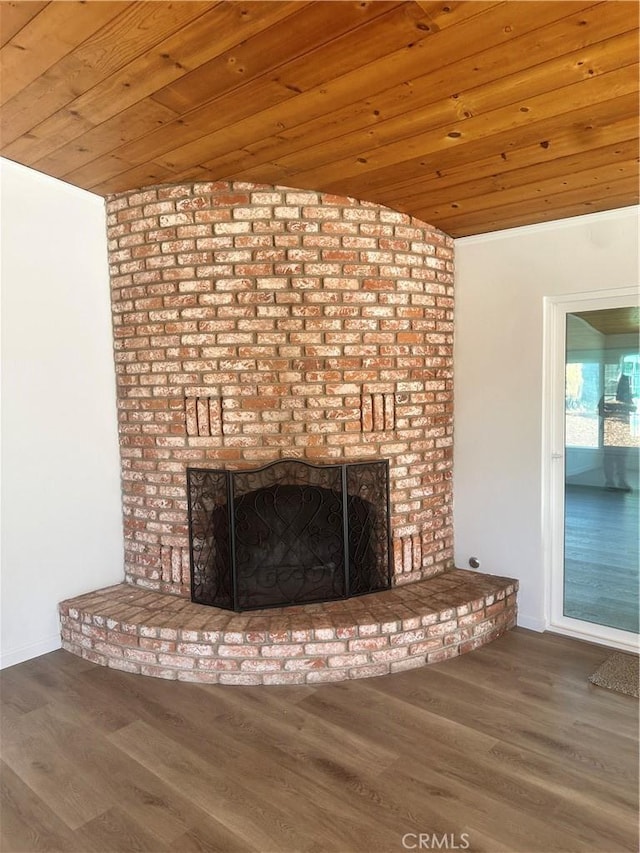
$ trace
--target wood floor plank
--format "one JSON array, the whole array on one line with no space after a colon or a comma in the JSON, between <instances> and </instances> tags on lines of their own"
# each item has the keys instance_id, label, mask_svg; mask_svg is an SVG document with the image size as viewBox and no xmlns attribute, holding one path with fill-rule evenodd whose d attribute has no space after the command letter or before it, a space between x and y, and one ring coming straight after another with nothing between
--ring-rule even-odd
<instances>
[{"instance_id":1,"label":"wood floor plank","mask_svg":"<svg viewBox=\"0 0 640 853\"><path fill-rule=\"evenodd\" d=\"M596 775L614 788L626 789L634 785L637 778L634 770L628 766L625 756L625 739L619 738L615 732L609 731L606 740L602 736L603 732L594 733L588 738L574 728L575 721L571 716L530 707L528 699L511 696L507 708L503 699L493 693L490 683L481 689L474 688L475 704L472 717L468 706L469 687L466 683L437 672L429 672L429 677L413 688L406 700L444 719L448 726L454 721L468 728L478 730L496 739L550 756L559 756L579 773Z\"/></svg>"},{"instance_id":2,"label":"wood floor plank","mask_svg":"<svg viewBox=\"0 0 640 853\"><path fill-rule=\"evenodd\" d=\"M59 651L0 673L2 693L2 851L57 850L66 853L128 853L133 850L181 853L385 853L401 849L404 834L423 832L459 845L464 832L474 853L620 853L637 849L638 704L633 698L592 686L586 679L607 655L608 649L558 636L516 629L488 646L445 663L391 676L315 686L236 687L168 682L97 667Z\"/></svg>"},{"instance_id":3,"label":"wood floor plank","mask_svg":"<svg viewBox=\"0 0 640 853\"><path fill-rule=\"evenodd\" d=\"M159 728L169 737L178 738L185 747L196 751L212 765L225 773L233 775L235 766L248 766L257 752L261 754L261 773L243 779L243 786L260 799L267 797L275 807L286 813L292 799L301 798L305 801L305 824L309 833L317 833L322 840L322 850L334 850L339 853L360 843L366 849L375 849L384 827L392 843L394 839L395 814L385 818L381 813L382 798L377 789L377 781L397 758L396 752L388 749L380 738L363 733L348 732L332 723L297 709L295 703L296 694L307 697L316 691L312 688L277 688L267 691L256 688L219 690L213 686L199 688L227 706L227 712L216 717L216 738L203 743L186 720L188 730L182 733L173 727L173 720L165 719ZM336 797L337 784L345 787L345 796ZM349 795L353 787L362 795L357 798ZM372 819L376 827L372 834Z\"/></svg>"},{"instance_id":4,"label":"wood floor plank","mask_svg":"<svg viewBox=\"0 0 640 853\"><path fill-rule=\"evenodd\" d=\"M282 814L287 814L292 798L304 797L306 827L322 827L323 849L341 851L346 840L353 842L368 836L371 816L367 809L342 800L332 802L330 815L322 804L335 785L335 772L348 779L365 774L376 777L397 758L396 754L362 737L352 737L333 729L330 723L298 713L288 697L302 688L286 688L281 701L270 701L281 691L239 690L192 686L196 693L209 694L217 706L221 701L227 705L227 712L215 716L215 738L203 740L194 720L187 716L182 721L167 715L153 725L155 731L172 740L179 740L184 749L197 754L220 774L222 779L234 778L236 766L251 766L257 751L261 756L260 774L248 774L242 780L243 788L260 803L266 799ZM206 718L198 709L201 724L207 725ZM291 738L292 725L299 735ZM207 808L216 808L216 804L208 801ZM254 701L246 702L249 694Z\"/></svg>"},{"instance_id":5,"label":"wood floor plank","mask_svg":"<svg viewBox=\"0 0 640 853\"><path fill-rule=\"evenodd\" d=\"M268 796L260 797L247 789L247 780L241 773L232 779L218 767L203 759L195 752L144 723L137 722L109 736L113 743L148 769L165 779L174 788L190 798L196 805L236 834L258 848L268 843L269 849L307 849L304 828L287 813L275 808Z\"/></svg>"},{"instance_id":6,"label":"wood floor plank","mask_svg":"<svg viewBox=\"0 0 640 853\"><path fill-rule=\"evenodd\" d=\"M256 707L258 716L240 707L241 698L237 708L219 721L226 728L220 736L221 747L228 743L242 764L249 761L258 749L263 757L263 771L258 778L245 780L246 786L258 796L268 795L276 806L287 812L291 798L300 797L306 800L305 820L307 829L318 833L323 840L323 849L341 851L347 843L350 850L358 841L371 849L379 837L384 824L391 833L394 820L384 821L381 814L383 800L377 792L377 784L397 758L397 753L380 746L378 738L354 736L329 722L303 714L295 728L298 736L291 738L292 721L275 715L269 718ZM349 795L352 788L364 795L360 799ZM375 816L376 829L372 835L370 826ZM345 796L335 796L339 788Z\"/></svg>"},{"instance_id":7,"label":"wood floor plank","mask_svg":"<svg viewBox=\"0 0 640 853\"><path fill-rule=\"evenodd\" d=\"M36 853L54 850L83 853L83 847L75 838L73 833L60 817L39 798L28 784L6 764L2 761L0 765L0 849L6 853Z\"/></svg>"},{"instance_id":8,"label":"wood floor plank","mask_svg":"<svg viewBox=\"0 0 640 853\"><path fill-rule=\"evenodd\" d=\"M263 853L259 849L248 844L245 839L239 838L220 824L203 814L199 823L177 839L166 848L174 853Z\"/></svg>"},{"instance_id":9,"label":"wood floor plank","mask_svg":"<svg viewBox=\"0 0 640 853\"><path fill-rule=\"evenodd\" d=\"M64 823L69 829L76 829L103 812L113 804L91 788L82 771L65 755L63 750L52 740L39 734L23 732L18 736L2 743L2 755L5 762Z\"/></svg>"},{"instance_id":10,"label":"wood floor plank","mask_svg":"<svg viewBox=\"0 0 640 853\"><path fill-rule=\"evenodd\" d=\"M151 839L159 849L173 841L201 819L198 810L186 799L178 795L154 775L120 751L114 750L104 734L87 726L85 714L71 704L54 703L31 714L29 725L36 726L43 736L56 742L75 765L82 768L84 782L93 793L114 806L96 816L95 832L82 833L83 826L77 828L78 835L89 849L89 838L95 834L100 839L109 837L113 822L122 821L122 827L139 825L148 829L140 843L143 847Z\"/></svg>"},{"instance_id":11,"label":"wood floor plank","mask_svg":"<svg viewBox=\"0 0 640 853\"><path fill-rule=\"evenodd\" d=\"M81 674L87 671L87 662L76 658L84 667L71 667L67 670L63 665L54 669L48 663L48 658L39 657L22 666L14 668L7 675L8 680L3 692L8 701L25 693L31 697L30 712L45 708L57 700L62 700L62 707L71 706L75 711L84 713L91 723L92 729L109 731L117 729L136 719L135 715L113 703L98 703L84 685ZM69 655L61 650L53 654L63 661Z\"/></svg>"},{"instance_id":12,"label":"wood floor plank","mask_svg":"<svg viewBox=\"0 0 640 853\"><path fill-rule=\"evenodd\" d=\"M604 647L595 659L591 655L587 658L579 674L567 673L562 661L558 661L555 671L549 666L540 666L540 657L533 655L526 661L514 660L500 649L492 646L489 654L484 655L470 666L468 658L460 657L460 665L447 667L447 675L479 688L490 681L492 691L505 699L516 694L539 713L554 712L556 705L556 686L558 674L562 673L564 684L561 716L573 714L586 723L602 723L604 712L608 724L615 724L616 735L630 738L635 741L637 735L634 722L629 720L626 697L611 695L588 684L586 679L611 652ZM501 678L495 680L495 673L498 669Z\"/></svg>"},{"instance_id":13,"label":"wood floor plank","mask_svg":"<svg viewBox=\"0 0 640 853\"><path fill-rule=\"evenodd\" d=\"M577 827L570 818L575 805L563 795L564 791L529 785L516 775L508 776L500 772L487 772L487 765L478 768L470 755L459 755L435 755L433 767L412 758L403 763L400 773L408 779L405 787L420 788L442 779L444 788L457 798L456 808L459 815L464 815L466 830L458 829L457 834L467 830L472 838L476 829L489 833L501 819L512 827L512 841L518 848L542 851L564 853L571 849L602 851L634 851L634 833L620 828L619 814L589 809L582 824ZM455 821L457 816L453 813L450 820ZM583 798L583 805L587 805L587 798Z\"/></svg>"},{"instance_id":14,"label":"wood floor plank","mask_svg":"<svg viewBox=\"0 0 640 853\"><path fill-rule=\"evenodd\" d=\"M148 831L144 825L132 819L121 809L114 807L94 818L75 832L76 837L87 853L122 853L122 851L146 851L146 853L161 853L166 849L165 845L160 843L156 835Z\"/></svg>"}]
</instances>

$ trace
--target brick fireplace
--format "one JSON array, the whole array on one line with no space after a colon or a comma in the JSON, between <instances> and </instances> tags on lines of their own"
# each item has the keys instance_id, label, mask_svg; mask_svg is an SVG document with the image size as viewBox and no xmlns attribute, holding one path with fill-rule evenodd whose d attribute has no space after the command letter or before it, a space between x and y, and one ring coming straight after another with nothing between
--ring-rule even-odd
<instances>
[{"instance_id":1,"label":"brick fireplace","mask_svg":"<svg viewBox=\"0 0 640 853\"><path fill-rule=\"evenodd\" d=\"M120 428L127 581L143 588L185 595L190 594L185 467L246 467L291 456L316 462L389 458L395 583L413 582L442 572L452 561L451 493L452 425L453 247L450 237L408 216L374 204L326 194L252 184L216 182L152 188L111 197L108 202L112 298Z\"/></svg>"},{"instance_id":2,"label":"brick fireplace","mask_svg":"<svg viewBox=\"0 0 640 853\"><path fill-rule=\"evenodd\" d=\"M63 647L96 663L133 673L200 682L235 684L317 683L396 672L449 658L487 643L515 624L517 581L456 569L452 566L453 244L449 237L421 221L375 204L317 192L236 182L193 182L118 194L107 201L125 541L125 583L60 603ZM247 470L287 459L336 466L388 459L391 588L360 597L238 614L191 602L186 469Z\"/></svg>"}]
</instances>

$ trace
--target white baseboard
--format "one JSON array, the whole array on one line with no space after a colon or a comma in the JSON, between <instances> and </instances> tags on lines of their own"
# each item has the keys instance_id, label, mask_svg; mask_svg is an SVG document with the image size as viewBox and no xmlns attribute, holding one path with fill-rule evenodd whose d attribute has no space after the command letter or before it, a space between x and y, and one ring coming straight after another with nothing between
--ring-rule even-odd
<instances>
[{"instance_id":1,"label":"white baseboard","mask_svg":"<svg viewBox=\"0 0 640 853\"><path fill-rule=\"evenodd\" d=\"M31 643L8 651L3 651L0 657L0 669L12 666L61 648L61 635L57 633L35 643Z\"/></svg>"},{"instance_id":2,"label":"white baseboard","mask_svg":"<svg viewBox=\"0 0 640 853\"><path fill-rule=\"evenodd\" d=\"M517 625L537 632L543 632L548 628L545 620L523 614L519 612L517 618Z\"/></svg>"}]
</instances>

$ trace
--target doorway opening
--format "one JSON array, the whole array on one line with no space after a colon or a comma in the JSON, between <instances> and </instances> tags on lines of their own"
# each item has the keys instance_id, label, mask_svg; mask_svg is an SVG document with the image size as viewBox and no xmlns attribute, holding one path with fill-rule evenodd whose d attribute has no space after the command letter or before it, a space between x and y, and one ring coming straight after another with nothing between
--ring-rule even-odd
<instances>
[{"instance_id":1,"label":"doorway opening","mask_svg":"<svg viewBox=\"0 0 640 853\"><path fill-rule=\"evenodd\" d=\"M574 297L553 304L553 376L551 399L551 464L549 505L552 548L550 563L550 624L554 629L622 648L636 648L639 625L639 554L640 366L639 341L640 315L635 292L633 296Z\"/></svg>"}]
</instances>

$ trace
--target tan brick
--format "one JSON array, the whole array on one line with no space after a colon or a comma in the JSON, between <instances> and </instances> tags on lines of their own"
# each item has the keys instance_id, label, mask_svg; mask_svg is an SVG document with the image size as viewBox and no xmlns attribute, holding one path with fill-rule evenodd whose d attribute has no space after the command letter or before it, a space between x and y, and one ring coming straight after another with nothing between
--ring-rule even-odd
<instances>
[{"instance_id":1,"label":"tan brick","mask_svg":"<svg viewBox=\"0 0 640 853\"><path fill-rule=\"evenodd\" d=\"M158 664L158 657L155 651L141 649L121 648L120 650L120 654L124 654L125 659L139 663L152 664Z\"/></svg>"},{"instance_id":2,"label":"tan brick","mask_svg":"<svg viewBox=\"0 0 640 853\"><path fill-rule=\"evenodd\" d=\"M353 679L373 677L387 674L390 670L390 665L385 663L379 663L377 664L372 664L356 667L349 670L349 678Z\"/></svg>"},{"instance_id":3,"label":"tan brick","mask_svg":"<svg viewBox=\"0 0 640 853\"><path fill-rule=\"evenodd\" d=\"M140 664L127 660L110 658L107 663L108 667L114 669L135 674L140 674Z\"/></svg>"},{"instance_id":4,"label":"tan brick","mask_svg":"<svg viewBox=\"0 0 640 853\"><path fill-rule=\"evenodd\" d=\"M234 658L257 657L259 653L259 649L257 646L243 645L220 645L218 648L218 654L224 658Z\"/></svg>"},{"instance_id":5,"label":"tan brick","mask_svg":"<svg viewBox=\"0 0 640 853\"><path fill-rule=\"evenodd\" d=\"M242 661L240 665L240 670L243 672L274 672L282 670L282 661L258 659L248 659Z\"/></svg>"},{"instance_id":6,"label":"tan brick","mask_svg":"<svg viewBox=\"0 0 640 853\"><path fill-rule=\"evenodd\" d=\"M275 644L273 645L265 645L261 647L261 655L266 658L279 659L283 659L300 656L304 654L304 646L301 644Z\"/></svg>"},{"instance_id":7,"label":"tan brick","mask_svg":"<svg viewBox=\"0 0 640 853\"><path fill-rule=\"evenodd\" d=\"M334 655L346 653L348 648L346 641L338 641L334 642L314 643L305 643L304 654L310 656L319 656Z\"/></svg>"},{"instance_id":8,"label":"tan brick","mask_svg":"<svg viewBox=\"0 0 640 853\"><path fill-rule=\"evenodd\" d=\"M348 648L350 652L368 651L376 651L390 647L389 646L389 636L378 636L380 637L375 637L349 640Z\"/></svg>"},{"instance_id":9,"label":"tan brick","mask_svg":"<svg viewBox=\"0 0 640 853\"><path fill-rule=\"evenodd\" d=\"M505 601L506 600L502 599L490 605L485 608L486 615L489 617L493 616L499 613L505 609Z\"/></svg>"},{"instance_id":10,"label":"tan brick","mask_svg":"<svg viewBox=\"0 0 640 853\"><path fill-rule=\"evenodd\" d=\"M277 673L265 673L262 677L262 683L265 685L305 684L305 673L281 672Z\"/></svg>"},{"instance_id":11,"label":"tan brick","mask_svg":"<svg viewBox=\"0 0 640 853\"><path fill-rule=\"evenodd\" d=\"M178 643L175 650L178 654L187 655L194 657L203 657L212 655L214 651L213 647L209 644L203 643Z\"/></svg>"},{"instance_id":12,"label":"tan brick","mask_svg":"<svg viewBox=\"0 0 640 853\"><path fill-rule=\"evenodd\" d=\"M335 669L313 670L306 673L305 683L321 683L342 681L348 679L349 675L349 669Z\"/></svg>"},{"instance_id":13,"label":"tan brick","mask_svg":"<svg viewBox=\"0 0 640 853\"><path fill-rule=\"evenodd\" d=\"M342 668L351 667L356 667L368 664L371 660L367 654L359 653L351 653L353 654L335 655L330 655L327 659L328 667L333 668L338 667Z\"/></svg>"},{"instance_id":14,"label":"tan brick","mask_svg":"<svg viewBox=\"0 0 640 853\"><path fill-rule=\"evenodd\" d=\"M314 632L314 639L321 641L330 641L336 639L336 632L334 628L316 628Z\"/></svg>"},{"instance_id":15,"label":"tan brick","mask_svg":"<svg viewBox=\"0 0 640 853\"><path fill-rule=\"evenodd\" d=\"M405 671L419 668L425 665L424 657L421 655L417 657L410 657L399 661L391 662L390 667L390 671L393 673Z\"/></svg>"},{"instance_id":16,"label":"tan brick","mask_svg":"<svg viewBox=\"0 0 640 853\"><path fill-rule=\"evenodd\" d=\"M222 672L219 676L219 684L236 685L256 686L262 683L262 675L259 673L230 673Z\"/></svg>"},{"instance_id":17,"label":"tan brick","mask_svg":"<svg viewBox=\"0 0 640 853\"><path fill-rule=\"evenodd\" d=\"M293 658L285 661L284 665L284 669L288 671L305 671L315 669L324 669L327 665L326 657L319 657L315 658L307 657L303 658Z\"/></svg>"},{"instance_id":18,"label":"tan brick","mask_svg":"<svg viewBox=\"0 0 640 853\"><path fill-rule=\"evenodd\" d=\"M205 672L198 670L179 670L177 673L177 679L180 681L200 683L219 683L219 674L216 672Z\"/></svg>"},{"instance_id":19,"label":"tan brick","mask_svg":"<svg viewBox=\"0 0 640 853\"><path fill-rule=\"evenodd\" d=\"M387 663L404 659L408 654L408 646L401 646L377 651L371 652L371 660L376 663L381 662L387 662Z\"/></svg>"},{"instance_id":20,"label":"tan brick","mask_svg":"<svg viewBox=\"0 0 640 853\"><path fill-rule=\"evenodd\" d=\"M215 657L198 658L196 664L197 670L214 671L238 671L240 666L240 661L232 659L222 659Z\"/></svg>"},{"instance_id":21,"label":"tan brick","mask_svg":"<svg viewBox=\"0 0 640 853\"><path fill-rule=\"evenodd\" d=\"M162 666L170 666L182 669L191 669L195 668L196 662L194 658L190 656L185 656L161 653L158 653L158 663Z\"/></svg>"},{"instance_id":22,"label":"tan brick","mask_svg":"<svg viewBox=\"0 0 640 853\"><path fill-rule=\"evenodd\" d=\"M141 665L140 670L141 674L144 675L166 679L176 680L178 676L178 670L174 668L149 665Z\"/></svg>"},{"instance_id":23,"label":"tan brick","mask_svg":"<svg viewBox=\"0 0 640 853\"><path fill-rule=\"evenodd\" d=\"M458 646L451 646L449 647L440 649L428 653L427 658L427 663L434 663L443 661L449 659L458 655Z\"/></svg>"},{"instance_id":24,"label":"tan brick","mask_svg":"<svg viewBox=\"0 0 640 853\"><path fill-rule=\"evenodd\" d=\"M413 657L419 655L423 656L430 652L443 647L443 638L434 637L434 638L411 644L409 647L409 655Z\"/></svg>"},{"instance_id":25,"label":"tan brick","mask_svg":"<svg viewBox=\"0 0 640 853\"><path fill-rule=\"evenodd\" d=\"M392 646L400 646L412 644L425 639L426 633L424 628L408 631L407 631L391 635L390 640Z\"/></svg>"}]
</instances>

